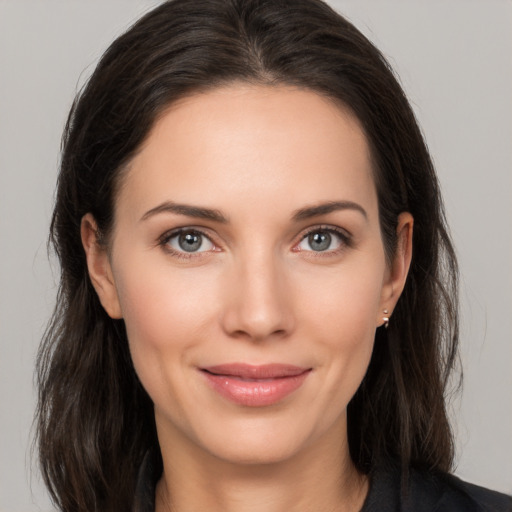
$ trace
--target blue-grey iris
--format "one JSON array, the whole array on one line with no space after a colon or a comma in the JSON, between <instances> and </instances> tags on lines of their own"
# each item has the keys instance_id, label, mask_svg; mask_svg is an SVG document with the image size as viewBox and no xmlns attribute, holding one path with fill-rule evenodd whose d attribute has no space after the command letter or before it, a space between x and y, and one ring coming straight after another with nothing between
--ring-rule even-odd
<instances>
[{"instance_id":1,"label":"blue-grey iris","mask_svg":"<svg viewBox=\"0 0 512 512\"><path fill-rule=\"evenodd\" d=\"M178 243L180 248L187 252L194 252L198 250L201 246L203 241L201 235L197 233L190 232L186 232L179 235L178 239Z\"/></svg>"},{"instance_id":2,"label":"blue-grey iris","mask_svg":"<svg viewBox=\"0 0 512 512\"><path fill-rule=\"evenodd\" d=\"M315 251L324 251L328 249L331 244L332 236L327 232L316 232L308 235L308 241L311 248Z\"/></svg>"}]
</instances>

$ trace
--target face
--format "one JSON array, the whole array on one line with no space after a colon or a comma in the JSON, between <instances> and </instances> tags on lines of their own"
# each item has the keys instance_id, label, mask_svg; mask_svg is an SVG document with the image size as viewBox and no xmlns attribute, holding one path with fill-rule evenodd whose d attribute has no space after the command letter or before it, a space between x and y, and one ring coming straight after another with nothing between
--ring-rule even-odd
<instances>
[{"instance_id":1,"label":"face","mask_svg":"<svg viewBox=\"0 0 512 512\"><path fill-rule=\"evenodd\" d=\"M349 113L316 93L298 89L234 85L183 99L162 115L124 176L116 203L114 228L108 256L91 242L94 222L90 215L83 220L82 231L91 277L107 313L124 319L135 370L154 403L160 445L188 448L196 454L245 463L283 461L320 445L332 447L346 440L346 407L362 380L370 360L376 328L383 323L383 309L393 310L407 273L407 250L390 266L386 261L379 225L377 200L367 142L357 120ZM399 228L404 247L409 243L412 222L402 217Z\"/></svg>"}]
</instances>

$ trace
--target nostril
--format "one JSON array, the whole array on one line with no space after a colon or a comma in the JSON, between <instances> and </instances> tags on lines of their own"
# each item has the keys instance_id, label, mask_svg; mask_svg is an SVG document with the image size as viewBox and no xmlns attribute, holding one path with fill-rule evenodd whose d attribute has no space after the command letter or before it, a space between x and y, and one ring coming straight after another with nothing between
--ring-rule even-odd
<instances>
[{"instance_id":1,"label":"nostril","mask_svg":"<svg viewBox=\"0 0 512 512\"><path fill-rule=\"evenodd\" d=\"M272 262L263 263L259 260L255 262L249 257L249 262L246 258L240 266L235 266L230 285L224 288L225 295L220 303L222 328L229 336L259 341L269 338L279 338L286 337L294 328L295 324L292 303L289 298L292 294L286 293L287 288L283 273L274 267L276 263Z\"/></svg>"}]
</instances>

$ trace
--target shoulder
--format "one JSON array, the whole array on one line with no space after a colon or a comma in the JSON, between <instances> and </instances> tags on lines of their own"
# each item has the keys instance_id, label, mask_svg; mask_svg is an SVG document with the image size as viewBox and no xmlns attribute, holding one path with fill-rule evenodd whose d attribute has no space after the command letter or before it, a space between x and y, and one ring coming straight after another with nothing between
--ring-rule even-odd
<instances>
[{"instance_id":1,"label":"shoulder","mask_svg":"<svg viewBox=\"0 0 512 512\"><path fill-rule=\"evenodd\" d=\"M507 495L465 482L454 475L438 472L431 472L411 469L408 478L404 481L398 465L389 464L378 468L372 473L370 491L362 512L481 512L512 512L512 497Z\"/></svg>"},{"instance_id":2,"label":"shoulder","mask_svg":"<svg viewBox=\"0 0 512 512\"><path fill-rule=\"evenodd\" d=\"M411 473L410 493L411 501L416 502L411 510L418 510L417 505L425 501L432 504L431 510L438 512L454 512L458 511L477 512L512 512L512 497L464 481L453 475L442 473L432 473L414 470Z\"/></svg>"}]
</instances>

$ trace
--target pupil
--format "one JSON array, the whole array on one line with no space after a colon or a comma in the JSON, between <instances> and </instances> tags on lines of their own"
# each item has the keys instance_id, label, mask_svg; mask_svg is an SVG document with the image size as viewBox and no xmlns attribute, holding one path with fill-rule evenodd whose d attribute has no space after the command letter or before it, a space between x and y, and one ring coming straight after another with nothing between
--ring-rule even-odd
<instances>
[{"instance_id":1,"label":"pupil","mask_svg":"<svg viewBox=\"0 0 512 512\"><path fill-rule=\"evenodd\" d=\"M185 233L180 235L179 242L180 248L187 252L193 252L197 250L201 247L202 241L200 235L193 233Z\"/></svg>"},{"instance_id":2,"label":"pupil","mask_svg":"<svg viewBox=\"0 0 512 512\"><path fill-rule=\"evenodd\" d=\"M324 232L319 232L309 235L309 243L313 250L318 251L324 251L328 249L331 243L331 234Z\"/></svg>"}]
</instances>

